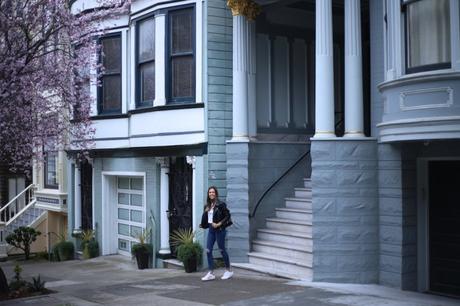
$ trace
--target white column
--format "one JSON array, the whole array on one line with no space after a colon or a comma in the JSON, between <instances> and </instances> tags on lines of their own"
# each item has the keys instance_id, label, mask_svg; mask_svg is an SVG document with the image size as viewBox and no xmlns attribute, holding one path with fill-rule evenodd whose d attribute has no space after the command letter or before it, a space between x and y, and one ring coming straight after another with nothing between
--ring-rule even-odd
<instances>
[{"instance_id":1,"label":"white column","mask_svg":"<svg viewBox=\"0 0 460 306\"><path fill-rule=\"evenodd\" d=\"M248 126L249 136L251 139L255 139L257 134L256 111L256 24L254 20L248 20L248 35L249 57L249 62L248 85Z\"/></svg>"},{"instance_id":2,"label":"white column","mask_svg":"<svg viewBox=\"0 0 460 306\"><path fill-rule=\"evenodd\" d=\"M165 74L165 13L159 13L155 15L155 93L154 106L158 106L167 104L166 103Z\"/></svg>"},{"instance_id":3,"label":"white column","mask_svg":"<svg viewBox=\"0 0 460 306\"><path fill-rule=\"evenodd\" d=\"M334 110L334 89L333 50L332 7L331 0L316 0L316 40L315 44L316 48L315 95L315 138L335 138Z\"/></svg>"},{"instance_id":4,"label":"white column","mask_svg":"<svg viewBox=\"0 0 460 306\"><path fill-rule=\"evenodd\" d=\"M347 0L345 3L345 133L344 137L364 137L363 118L363 90L362 67L361 25L360 0Z\"/></svg>"},{"instance_id":5,"label":"white column","mask_svg":"<svg viewBox=\"0 0 460 306\"><path fill-rule=\"evenodd\" d=\"M169 180L168 176L169 170L169 159L165 157L160 159L160 168L161 166L160 175L160 228L161 234L160 247L159 254L170 254L169 235L169 222L167 213L169 205Z\"/></svg>"},{"instance_id":6,"label":"white column","mask_svg":"<svg viewBox=\"0 0 460 306\"><path fill-rule=\"evenodd\" d=\"M197 176L196 167L196 157L192 156L187 156L186 158L188 165L189 163L192 167L192 231L196 233L198 221L199 222L202 220L196 220L197 203L197 199L196 194L197 196L196 183L197 179L196 174Z\"/></svg>"},{"instance_id":7,"label":"white column","mask_svg":"<svg viewBox=\"0 0 460 306\"><path fill-rule=\"evenodd\" d=\"M74 230L78 230L81 229L82 210L81 203L81 172L80 168L75 165L74 181L74 211L75 209L74 216Z\"/></svg>"},{"instance_id":8,"label":"white column","mask_svg":"<svg viewBox=\"0 0 460 306\"><path fill-rule=\"evenodd\" d=\"M245 16L239 15L234 15L233 18L233 139L242 140L248 140L248 74L247 76L248 70L247 52L248 48L247 31L247 21Z\"/></svg>"}]
</instances>

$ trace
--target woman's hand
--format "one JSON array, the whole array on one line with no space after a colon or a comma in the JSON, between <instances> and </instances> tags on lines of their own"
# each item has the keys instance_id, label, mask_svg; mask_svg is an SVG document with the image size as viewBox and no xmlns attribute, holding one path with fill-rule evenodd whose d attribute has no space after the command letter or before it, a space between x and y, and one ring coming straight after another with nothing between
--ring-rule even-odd
<instances>
[{"instance_id":1,"label":"woman's hand","mask_svg":"<svg viewBox=\"0 0 460 306\"><path fill-rule=\"evenodd\" d=\"M220 221L219 223L212 223L212 227L215 228L217 228L221 226L222 225Z\"/></svg>"}]
</instances>

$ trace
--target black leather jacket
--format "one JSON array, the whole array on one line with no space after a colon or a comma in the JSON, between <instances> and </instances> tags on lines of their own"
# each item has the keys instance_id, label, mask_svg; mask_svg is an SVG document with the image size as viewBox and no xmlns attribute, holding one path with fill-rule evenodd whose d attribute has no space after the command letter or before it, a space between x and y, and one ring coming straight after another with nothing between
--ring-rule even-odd
<instances>
[{"instance_id":1,"label":"black leather jacket","mask_svg":"<svg viewBox=\"0 0 460 306\"><path fill-rule=\"evenodd\" d=\"M213 218L212 223L217 223L221 222L222 226L217 229L225 228L225 225L230 217L230 214L225 203L223 202L218 202L216 206L214 208L213 214ZM204 228L209 228L208 217L208 212L204 210L201 220L201 227Z\"/></svg>"}]
</instances>

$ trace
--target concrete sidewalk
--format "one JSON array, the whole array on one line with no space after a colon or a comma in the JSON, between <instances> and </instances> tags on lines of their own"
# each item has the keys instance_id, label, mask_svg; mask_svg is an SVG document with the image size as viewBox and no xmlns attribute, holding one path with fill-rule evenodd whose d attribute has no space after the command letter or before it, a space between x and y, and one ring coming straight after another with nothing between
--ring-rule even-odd
<instances>
[{"instance_id":1,"label":"concrete sidewalk","mask_svg":"<svg viewBox=\"0 0 460 306\"><path fill-rule=\"evenodd\" d=\"M39 274L46 282L46 287L57 292L51 295L0 302L0 305L26 305L30 306L47 305L79 305L83 306L96 305L242 305L313 305L317 306L350 305L375 306L383 305L420 306L447 306L460 305L460 300L424 294L402 291L375 285L342 285L285 280L236 269L234 278L224 281L219 279L209 282L199 280L203 273L186 273L181 270L163 269L137 270L134 262L124 256L106 256L84 261L77 260L66 262L20 262L23 268L23 278L28 279ZM0 263L9 280L13 274L14 262ZM215 271L219 276L224 271Z\"/></svg>"}]
</instances>

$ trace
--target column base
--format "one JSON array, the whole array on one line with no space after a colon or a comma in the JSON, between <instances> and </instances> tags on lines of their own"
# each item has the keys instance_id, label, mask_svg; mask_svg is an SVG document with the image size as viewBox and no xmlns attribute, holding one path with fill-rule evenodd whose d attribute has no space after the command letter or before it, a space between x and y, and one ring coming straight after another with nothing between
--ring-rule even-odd
<instances>
[{"instance_id":1,"label":"column base","mask_svg":"<svg viewBox=\"0 0 460 306\"><path fill-rule=\"evenodd\" d=\"M165 254L163 255L171 254L171 253L170 249L160 249L158 253L159 254Z\"/></svg>"},{"instance_id":2,"label":"column base","mask_svg":"<svg viewBox=\"0 0 460 306\"><path fill-rule=\"evenodd\" d=\"M157 253L156 257L160 259L164 259L163 260L172 258L172 254L170 252L168 253L160 253L163 251L161 250L158 252Z\"/></svg>"},{"instance_id":3,"label":"column base","mask_svg":"<svg viewBox=\"0 0 460 306\"><path fill-rule=\"evenodd\" d=\"M232 136L232 139L229 141L238 142L249 142L249 137L247 136Z\"/></svg>"},{"instance_id":4,"label":"column base","mask_svg":"<svg viewBox=\"0 0 460 306\"><path fill-rule=\"evenodd\" d=\"M364 138L366 137L364 133L362 132L345 132L344 136L342 137L349 138Z\"/></svg>"},{"instance_id":5,"label":"column base","mask_svg":"<svg viewBox=\"0 0 460 306\"><path fill-rule=\"evenodd\" d=\"M327 138L336 138L335 132L330 131L324 132L321 131L317 131L313 137L313 138L318 139L318 138L322 139Z\"/></svg>"}]
</instances>

